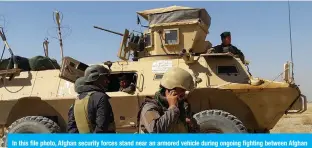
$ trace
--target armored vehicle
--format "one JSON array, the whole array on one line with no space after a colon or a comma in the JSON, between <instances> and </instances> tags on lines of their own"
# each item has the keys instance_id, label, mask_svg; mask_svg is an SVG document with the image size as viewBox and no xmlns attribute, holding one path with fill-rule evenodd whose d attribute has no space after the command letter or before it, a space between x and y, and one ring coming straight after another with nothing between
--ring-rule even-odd
<instances>
[{"instance_id":1,"label":"armored vehicle","mask_svg":"<svg viewBox=\"0 0 312 148\"><path fill-rule=\"evenodd\" d=\"M94 27L100 29L123 36L117 56L119 57L120 61L97 63L111 69L111 85L107 93L111 97L110 101L114 111L117 133L135 133L137 129L137 113L141 104L146 96L153 96L159 88L160 81L164 73L172 67L180 67L191 73L194 78L195 89L189 92L187 96L194 117L200 127L200 132L209 133L241 133L245 132L254 133L265 133L274 127L284 114L291 113L303 113L306 109L306 98L292 79L290 71L291 63L284 64L283 82L273 81L257 78L251 75L248 69L248 62L244 61L230 53L209 53L212 45L206 38L211 24L211 17L205 9L176 6L154 9L137 12L137 14L148 21L147 31L141 33L131 32L126 29L123 34L107 30L96 26ZM67 56L63 60L60 68L54 69L21 72L15 68L1 71L2 79L0 94L1 98L0 107L1 111L0 118L0 124L8 128L5 133L20 133L66 132L67 113L76 96L73 85L76 79L84 75L84 70L90 65ZM127 75L130 81L136 86L133 94L119 91L119 79L120 75ZM129 55L134 55L131 61Z\"/></svg>"}]
</instances>

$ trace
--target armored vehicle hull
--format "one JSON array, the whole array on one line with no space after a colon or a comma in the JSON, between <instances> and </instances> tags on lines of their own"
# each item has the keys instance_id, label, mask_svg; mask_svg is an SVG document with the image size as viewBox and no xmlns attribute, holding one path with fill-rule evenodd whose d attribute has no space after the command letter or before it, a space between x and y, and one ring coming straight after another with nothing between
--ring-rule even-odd
<instances>
[{"instance_id":1,"label":"armored vehicle hull","mask_svg":"<svg viewBox=\"0 0 312 148\"><path fill-rule=\"evenodd\" d=\"M153 96L158 89L163 71L171 67L180 67L188 71L193 75L196 82L196 88L188 94L187 98L191 105L191 108L195 118L205 126L204 120L210 115L209 113L219 115L217 111L220 110L231 114L234 118L227 118L226 114L221 114L224 118L229 120L229 124L237 118L246 129L250 132L266 132L273 128L282 116L292 108L297 107L301 112L304 108L302 104L304 100L299 89L296 85L283 82L278 82L260 79L256 79L259 83L251 84L252 78L247 71L245 67L240 67L241 64L232 64L236 62L240 63L239 59L224 54L211 56L213 55L206 55L198 56L198 62L191 65L187 64L181 58L167 57L153 57L143 58L136 62L130 62L118 61L113 63L111 67L112 73L112 85L118 84L117 78L122 74L126 73L133 76L132 82L136 85L135 93L131 94L117 91L119 86L112 86L107 93L111 98L111 102L116 120L117 132L128 132L133 133L137 131L136 125L137 121L137 113L140 105L146 96ZM55 122L60 128L59 132L66 132L67 115L69 107L71 106L77 94L75 93L73 82L66 80L66 75L64 75L65 67L60 70L52 70L23 72L10 81L6 80L5 85L1 84L1 101L0 106L1 110L0 119L0 124L7 127L13 124L8 130L12 129L22 123L16 124L15 122L23 117L32 116L36 116L45 117ZM237 70L235 74L228 72L223 75L221 67L234 65ZM78 62L66 56L64 63L72 61ZM204 127L201 132L211 132ZM14 132L26 132L27 128L22 131L17 130ZM220 122L217 118L215 122Z\"/></svg>"}]
</instances>

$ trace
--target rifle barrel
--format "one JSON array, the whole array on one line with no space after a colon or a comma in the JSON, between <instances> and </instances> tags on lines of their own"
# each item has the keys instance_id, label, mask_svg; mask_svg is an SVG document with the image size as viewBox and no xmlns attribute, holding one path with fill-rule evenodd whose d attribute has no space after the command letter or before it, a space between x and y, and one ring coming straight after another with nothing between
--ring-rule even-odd
<instances>
[{"instance_id":1,"label":"rifle barrel","mask_svg":"<svg viewBox=\"0 0 312 148\"><path fill-rule=\"evenodd\" d=\"M96 26L93 27L97 29L98 29L109 32L115 34L122 36L124 36L122 33L116 32L109 30Z\"/></svg>"}]
</instances>

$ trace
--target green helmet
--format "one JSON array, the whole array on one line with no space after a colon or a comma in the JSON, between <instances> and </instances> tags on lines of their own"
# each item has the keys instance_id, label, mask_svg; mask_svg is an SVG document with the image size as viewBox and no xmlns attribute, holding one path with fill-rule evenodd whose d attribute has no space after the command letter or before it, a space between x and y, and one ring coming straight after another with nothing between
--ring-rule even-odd
<instances>
[{"instance_id":1,"label":"green helmet","mask_svg":"<svg viewBox=\"0 0 312 148\"><path fill-rule=\"evenodd\" d=\"M108 75L110 73L108 69L101 65L93 65L89 66L85 71L85 74L84 75L86 78L85 82L94 82L98 80L101 75Z\"/></svg>"},{"instance_id":2,"label":"green helmet","mask_svg":"<svg viewBox=\"0 0 312 148\"><path fill-rule=\"evenodd\" d=\"M186 91L190 91L190 90L194 89L194 83L192 75L190 73L183 69L181 68L176 67L169 69L163 76L161 81L160 84L164 87L168 89L178 88L182 88L186 90Z\"/></svg>"},{"instance_id":3,"label":"green helmet","mask_svg":"<svg viewBox=\"0 0 312 148\"><path fill-rule=\"evenodd\" d=\"M85 77L82 77L78 78L75 82L74 87L75 85L75 92L79 93L81 91L81 87L84 86L85 82Z\"/></svg>"}]
</instances>

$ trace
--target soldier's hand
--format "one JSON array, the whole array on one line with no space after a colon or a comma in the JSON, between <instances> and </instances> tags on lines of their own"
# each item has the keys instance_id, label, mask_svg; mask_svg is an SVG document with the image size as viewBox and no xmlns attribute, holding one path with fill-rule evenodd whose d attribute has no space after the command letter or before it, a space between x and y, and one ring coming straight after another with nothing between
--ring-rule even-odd
<instances>
[{"instance_id":1,"label":"soldier's hand","mask_svg":"<svg viewBox=\"0 0 312 148\"><path fill-rule=\"evenodd\" d=\"M166 93L166 97L170 108L172 106L177 106L178 102L178 96L176 92L176 91L173 90L169 92L167 89Z\"/></svg>"}]
</instances>

